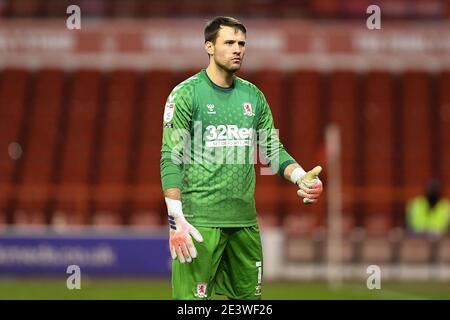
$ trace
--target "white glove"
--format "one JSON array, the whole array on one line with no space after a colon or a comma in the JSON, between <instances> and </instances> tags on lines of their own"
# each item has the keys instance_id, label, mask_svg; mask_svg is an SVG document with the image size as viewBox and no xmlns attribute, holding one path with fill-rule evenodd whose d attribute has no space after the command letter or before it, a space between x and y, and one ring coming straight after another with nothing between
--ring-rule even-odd
<instances>
[{"instance_id":1,"label":"white glove","mask_svg":"<svg viewBox=\"0 0 450 320\"><path fill-rule=\"evenodd\" d=\"M317 166L311 170L306 172L301 168L297 168L292 172L291 177L292 182L298 185L299 189L297 193L299 196L304 198L302 203L308 204L315 203L323 190L323 185L318 176L322 169L320 166Z\"/></svg>"},{"instance_id":2,"label":"white glove","mask_svg":"<svg viewBox=\"0 0 450 320\"><path fill-rule=\"evenodd\" d=\"M197 251L193 243L191 236L192 235L196 241L203 242L203 238L197 229L190 224L185 218L182 211L182 205L180 200L174 200L166 197L165 199L168 210L168 218L170 227L169 242L171 255L174 260L178 257L181 263L192 262L192 259L197 257Z\"/></svg>"}]
</instances>

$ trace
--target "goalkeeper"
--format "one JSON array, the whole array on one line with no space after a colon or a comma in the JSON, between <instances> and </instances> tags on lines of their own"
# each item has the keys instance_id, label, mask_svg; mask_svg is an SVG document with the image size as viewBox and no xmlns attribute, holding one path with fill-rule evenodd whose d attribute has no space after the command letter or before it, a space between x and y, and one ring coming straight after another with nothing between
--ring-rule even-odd
<instances>
[{"instance_id":1,"label":"goalkeeper","mask_svg":"<svg viewBox=\"0 0 450 320\"><path fill-rule=\"evenodd\" d=\"M210 299L214 293L225 295L231 299L261 299L263 261L261 242L254 200L255 176L253 158L257 143L272 169L299 187L298 194L305 203L315 203L322 191L322 184L318 177L321 167L316 167L307 174L285 150L276 133L270 108L262 92L254 85L234 75L241 67L245 51L246 29L242 23L232 17L218 17L207 24L205 31L205 49L209 57L209 66L176 86L168 97L164 111L161 165L161 180L168 211L170 252L172 256L172 293L174 299Z\"/></svg>"}]
</instances>

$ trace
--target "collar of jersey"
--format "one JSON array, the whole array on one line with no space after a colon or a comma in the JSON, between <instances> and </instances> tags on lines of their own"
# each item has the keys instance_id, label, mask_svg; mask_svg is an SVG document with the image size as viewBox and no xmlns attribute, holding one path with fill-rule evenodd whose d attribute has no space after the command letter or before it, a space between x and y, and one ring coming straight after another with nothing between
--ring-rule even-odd
<instances>
[{"instance_id":1,"label":"collar of jersey","mask_svg":"<svg viewBox=\"0 0 450 320\"><path fill-rule=\"evenodd\" d=\"M235 85L235 79L233 76L233 82L231 86L229 87L223 87L219 86L212 81L209 77L206 72L206 69L203 69L202 72L207 80L213 88L223 92L230 92L234 89Z\"/></svg>"}]
</instances>

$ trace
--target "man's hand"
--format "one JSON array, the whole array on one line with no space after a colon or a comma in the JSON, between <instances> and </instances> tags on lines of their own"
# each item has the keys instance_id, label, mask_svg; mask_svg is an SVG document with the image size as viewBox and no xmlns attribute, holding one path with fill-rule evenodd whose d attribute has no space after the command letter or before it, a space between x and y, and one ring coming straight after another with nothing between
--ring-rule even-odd
<instances>
[{"instance_id":1,"label":"man's hand","mask_svg":"<svg viewBox=\"0 0 450 320\"><path fill-rule=\"evenodd\" d=\"M168 210L168 218L170 227L169 242L171 255L174 260L178 257L181 263L192 262L192 259L197 257L197 251L194 245L191 234L197 242L203 242L203 238L197 229L190 224L185 218L181 209L181 201L167 198L166 199Z\"/></svg>"},{"instance_id":2,"label":"man's hand","mask_svg":"<svg viewBox=\"0 0 450 320\"><path fill-rule=\"evenodd\" d=\"M317 202L318 197L319 197L323 190L323 185L318 176L322 169L320 166L316 166L316 167L302 175L301 174L296 183L300 189L296 192L299 196L304 198L303 201L305 204L309 204Z\"/></svg>"}]
</instances>

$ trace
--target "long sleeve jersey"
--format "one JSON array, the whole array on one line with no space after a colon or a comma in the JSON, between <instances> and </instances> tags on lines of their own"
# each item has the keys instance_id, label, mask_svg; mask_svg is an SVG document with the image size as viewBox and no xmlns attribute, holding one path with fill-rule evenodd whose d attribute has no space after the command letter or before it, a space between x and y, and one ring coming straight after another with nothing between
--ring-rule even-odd
<instances>
[{"instance_id":1,"label":"long sleeve jersey","mask_svg":"<svg viewBox=\"0 0 450 320\"><path fill-rule=\"evenodd\" d=\"M296 161L289 155L280 142L275 128L270 108L262 92L254 84L235 76L231 88L223 88L216 85L210 80L205 69L176 86L169 95L165 107L163 119L163 134L161 164L162 189L181 188L184 215L189 222L196 226L219 227L243 227L257 224L254 195L255 185L255 171L254 167L257 157L257 144L265 160L273 170L282 176L286 167Z\"/></svg>"}]
</instances>

